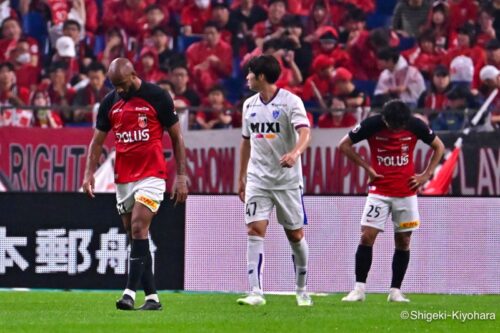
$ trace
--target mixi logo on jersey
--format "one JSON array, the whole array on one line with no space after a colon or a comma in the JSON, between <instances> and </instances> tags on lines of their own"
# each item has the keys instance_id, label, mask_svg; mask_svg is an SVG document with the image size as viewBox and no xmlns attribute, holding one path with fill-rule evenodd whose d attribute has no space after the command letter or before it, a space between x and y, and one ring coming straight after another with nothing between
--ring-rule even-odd
<instances>
[{"instance_id":1,"label":"mixi logo on jersey","mask_svg":"<svg viewBox=\"0 0 500 333\"><path fill-rule=\"evenodd\" d=\"M250 129L252 133L256 134L254 138L260 138L273 139L277 137L276 133L280 133L280 123L278 122L256 122L254 123L250 123Z\"/></svg>"},{"instance_id":2,"label":"mixi logo on jersey","mask_svg":"<svg viewBox=\"0 0 500 333\"><path fill-rule=\"evenodd\" d=\"M138 125L141 130L136 130L120 132L116 132L116 139L118 143L127 143L140 142L140 141L144 142L150 140L149 128L146 127L148 126L147 115L145 114L138 114Z\"/></svg>"}]
</instances>

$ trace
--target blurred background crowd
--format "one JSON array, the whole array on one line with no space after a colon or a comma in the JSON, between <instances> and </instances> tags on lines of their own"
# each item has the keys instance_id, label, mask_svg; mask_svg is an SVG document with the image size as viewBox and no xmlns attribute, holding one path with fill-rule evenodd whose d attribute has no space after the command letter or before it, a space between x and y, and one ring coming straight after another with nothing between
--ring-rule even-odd
<instances>
[{"instance_id":1,"label":"blurred background crowd","mask_svg":"<svg viewBox=\"0 0 500 333\"><path fill-rule=\"evenodd\" d=\"M180 114L183 128L192 130L241 127L241 104L250 93L245 85L246 65L251 57L262 54L273 54L281 64L282 72L277 85L295 93L304 99L312 126L322 128L351 127L369 112L393 98L399 98L413 107L436 130L460 130L467 126L470 116L500 84L500 0L457 0L439 1L417 0L124 0L0 0L0 126L31 126L55 128L66 126L91 126L97 105L112 88L106 78L107 65L116 57L127 57L134 63L141 79L156 83L170 93ZM500 96L489 105L490 111L482 123L484 130L492 130L500 124Z\"/></svg>"}]
</instances>

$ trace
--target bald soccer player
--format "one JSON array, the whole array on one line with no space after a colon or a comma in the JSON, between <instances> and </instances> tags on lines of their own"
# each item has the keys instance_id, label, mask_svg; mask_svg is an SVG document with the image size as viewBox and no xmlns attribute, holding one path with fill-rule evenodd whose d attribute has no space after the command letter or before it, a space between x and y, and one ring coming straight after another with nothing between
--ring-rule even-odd
<instances>
[{"instance_id":1,"label":"bald soccer player","mask_svg":"<svg viewBox=\"0 0 500 333\"><path fill-rule=\"evenodd\" d=\"M149 248L149 228L153 218L158 210L166 188L167 167L163 152L162 138L165 127L170 135L175 155L177 176L172 190L171 199L175 199L175 204L185 202L188 193L185 166L185 147L178 120L171 97L158 86L141 80L137 75L132 63L124 58L117 58L110 64L107 75L115 89L106 95L99 108L95 131L89 149L82 189L94 199L94 175L107 133L112 129L115 135L116 154L115 173L117 208L131 243L130 262L127 284L122 296L116 303L117 310L133 310L134 306L137 286L141 282L145 292L145 302L138 310L161 310L162 306L157 295L152 268L153 264Z\"/></svg>"}]
</instances>

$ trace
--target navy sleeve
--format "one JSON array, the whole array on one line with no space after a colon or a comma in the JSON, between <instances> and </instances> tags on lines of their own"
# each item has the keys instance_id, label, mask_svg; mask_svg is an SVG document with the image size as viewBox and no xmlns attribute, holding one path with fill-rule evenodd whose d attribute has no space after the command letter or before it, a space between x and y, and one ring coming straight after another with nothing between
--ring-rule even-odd
<instances>
[{"instance_id":1,"label":"navy sleeve","mask_svg":"<svg viewBox=\"0 0 500 333\"><path fill-rule=\"evenodd\" d=\"M96 123L96 129L104 132L108 132L112 128L111 123L109 116L109 113L114 103L114 90L106 95L101 103L100 103L97 116Z\"/></svg>"},{"instance_id":2,"label":"navy sleeve","mask_svg":"<svg viewBox=\"0 0 500 333\"><path fill-rule=\"evenodd\" d=\"M385 126L380 115L376 115L365 119L348 133L351 140L354 144L366 139L367 139L373 135L377 132L383 129Z\"/></svg>"},{"instance_id":3,"label":"navy sleeve","mask_svg":"<svg viewBox=\"0 0 500 333\"><path fill-rule=\"evenodd\" d=\"M421 120L415 117L412 117L408 125L408 130L410 131L416 135L418 139L422 140L426 144L430 145L435 138L436 136L432 129L431 129Z\"/></svg>"},{"instance_id":4,"label":"navy sleeve","mask_svg":"<svg viewBox=\"0 0 500 333\"><path fill-rule=\"evenodd\" d=\"M178 117L176 112L174 108L174 104L172 99L170 95L165 91L159 87L150 83L151 98L147 99L150 104L154 107L156 111L161 124L165 127L168 128L172 126L178 122Z\"/></svg>"}]
</instances>

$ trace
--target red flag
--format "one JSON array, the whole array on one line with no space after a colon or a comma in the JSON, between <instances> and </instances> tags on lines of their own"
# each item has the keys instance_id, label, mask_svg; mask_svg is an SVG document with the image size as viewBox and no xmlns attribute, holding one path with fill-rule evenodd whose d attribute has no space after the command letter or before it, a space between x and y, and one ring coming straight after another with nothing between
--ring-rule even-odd
<instances>
[{"instance_id":1,"label":"red flag","mask_svg":"<svg viewBox=\"0 0 500 333\"><path fill-rule=\"evenodd\" d=\"M457 163L458 157L461 149L460 144L457 148L456 146L453 151L443 164L439 171L429 183L425 187L422 193L424 195L445 195L448 193L449 189L452 179L455 167Z\"/></svg>"}]
</instances>

